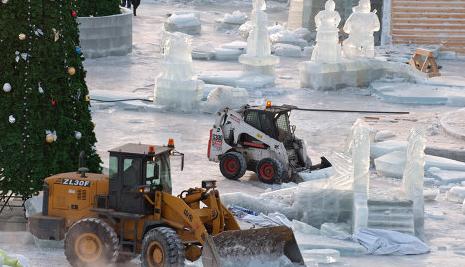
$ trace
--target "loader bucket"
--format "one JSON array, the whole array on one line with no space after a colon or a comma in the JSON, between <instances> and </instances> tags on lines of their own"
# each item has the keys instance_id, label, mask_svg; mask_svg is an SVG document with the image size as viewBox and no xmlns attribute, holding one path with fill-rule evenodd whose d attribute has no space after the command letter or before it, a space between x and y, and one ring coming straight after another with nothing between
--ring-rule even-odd
<instances>
[{"instance_id":1,"label":"loader bucket","mask_svg":"<svg viewBox=\"0 0 465 267\"><path fill-rule=\"evenodd\" d=\"M316 170L332 167L332 165L326 157L321 157L321 163L316 165L314 165L310 167L310 170Z\"/></svg>"},{"instance_id":2,"label":"loader bucket","mask_svg":"<svg viewBox=\"0 0 465 267\"><path fill-rule=\"evenodd\" d=\"M284 255L293 263L298 266L305 266L304 262L293 233L290 228L283 226L254 229L225 231L215 236L208 236L206 242L203 247L202 260L204 267L219 267L240 266L242 262L247 263L252 259L263 259L267 261L274 261Z\"/></svg>"}]
</instances>

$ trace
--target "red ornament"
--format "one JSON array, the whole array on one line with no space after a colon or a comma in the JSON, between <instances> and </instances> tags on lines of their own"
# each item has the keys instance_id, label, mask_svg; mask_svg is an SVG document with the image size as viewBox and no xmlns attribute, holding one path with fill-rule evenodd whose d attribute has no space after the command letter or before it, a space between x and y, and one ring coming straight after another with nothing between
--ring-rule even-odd
<instances>
[{"instance_id":1,"label":"red ornament","mask_svg":"<svg viewBox=\"0 0 465 267\"><path fill-rule=\"evenodd\" d=\"M51 102L52 107L56 107L57 105L57 101L54 99L52 99Z\"/></svg>"},{"instance_id":2,"label":"red ornament","mask_svg":"<svg viewBox=\"0 0 465 267\"><path fill-rule=\"evenodd\" d=\"M77 17L77 13L74 9L71 14L72 14L73 17Z\"/></svg>"}]
</instances>

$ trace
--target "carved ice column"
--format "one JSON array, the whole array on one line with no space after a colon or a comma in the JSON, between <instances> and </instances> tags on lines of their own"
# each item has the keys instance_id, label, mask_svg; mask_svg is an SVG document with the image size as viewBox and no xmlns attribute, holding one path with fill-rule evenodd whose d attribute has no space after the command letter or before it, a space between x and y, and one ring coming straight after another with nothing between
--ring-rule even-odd
<instances>
[{"instance_id":1,"label":"carved ice column","mask_svg":"<svg viewBox=\"0 0 465 267\"><path fill-rule=\"evenodd\" d=\"M408 141L406 160L406 166L403 175L403 189L408 199L413 201L414 225L415 231L415 235L421 239L424 239L424 202L423 191L424 177L425 155L424 151L426 144L425 133L417 129L412 129L409 136Z\"/></svg>"},{"instance_id":2,"label":"carved ice column","mask_svg":"<svg viewBox=\"0 0 465 267\"><path fill-rule=\"evenodd\" d=\"M370 163L370 128L363 120L359 119L354 125L352 131L352 143L350 148L352 153L354 169L353 196L353 209L352 222L353 232L355 232L361 228L367 227L368 221L368 205L369 181L370 175L369 171Z\"/></svg>"}]
</instances>

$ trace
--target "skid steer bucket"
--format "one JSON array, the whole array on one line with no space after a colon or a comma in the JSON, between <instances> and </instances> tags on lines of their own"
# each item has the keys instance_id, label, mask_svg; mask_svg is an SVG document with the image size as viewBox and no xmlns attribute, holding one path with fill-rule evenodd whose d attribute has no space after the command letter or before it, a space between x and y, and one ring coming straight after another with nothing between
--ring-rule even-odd
<instances>
[{"instance_id":1,"label":"skid steer bucket","mask_svg":"<svg viewBox=\"0 0 465 267\"><path fill-rule=\"evenodd\" d=\"M269 261L275 261L284 255L293 263L297 266L305 266L304 262L293 233L290 228L283 226L244 230L236 230L223 232L215 236L207 236L207 242L204 244L202 256L203 266L208 267L220 267L239 266L249 262L254 259Z\"/></svg>"}]
</instances>

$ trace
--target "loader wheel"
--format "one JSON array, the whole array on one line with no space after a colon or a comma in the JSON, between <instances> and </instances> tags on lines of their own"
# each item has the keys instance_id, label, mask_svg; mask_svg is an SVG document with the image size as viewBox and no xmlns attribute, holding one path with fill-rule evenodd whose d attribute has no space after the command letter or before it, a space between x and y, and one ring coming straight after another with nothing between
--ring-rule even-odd
<instances>
[{"instance_id":1,"label":"loader wheel","mask_svg":"<svg viewBox=\"0 0 465 267\"><path fill-rule=\"evenodd\" d=\"M65 255L70 264L74 267L86 267L110 264L116 262L119 252L119 240L114 230L108 224L101 220L96 218L88 218L78 221L72 225L66 235L65 240Z\"/></svg>"},{"instance_id":2,"label":"loader wheel","mask_svg":"<svg viewBox=\"0 0 465 267\"><path fill-rule=\"evenodd\" d=\"M223 176L229 179L233 180L237 180L242 177L245 173L247 168L247 165L245 157L240 153L236 152L229 152L225 154L224 154L220 162L220 170Z\"/></svg>"},{"instance_id":3,"label":"loader wheel","mask_svg":"<svg viewBox=\"0 0 465 267\"><path fill-rule=\"evenodd\" d=\"M284 175L284 169L282 163L272 158L266 158L259 161L256 172L259 179L263 182L269 184L277 183L281 183L282 179Z\"/></svg>"},{"instance_id":4,"label":"loader wheel","mask_svg":"<svg viewBox=\"0 0 465 267\"><path fill-rule=\"evenodd\" d=\"M184 266L185 257L184 246L181 240L174 230L167 227L158 227L149 231L145 236L142 243L142 250L141 259L143 267L180 267Z\"/></svg>"}]
</instances>

